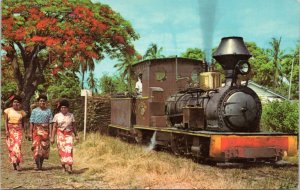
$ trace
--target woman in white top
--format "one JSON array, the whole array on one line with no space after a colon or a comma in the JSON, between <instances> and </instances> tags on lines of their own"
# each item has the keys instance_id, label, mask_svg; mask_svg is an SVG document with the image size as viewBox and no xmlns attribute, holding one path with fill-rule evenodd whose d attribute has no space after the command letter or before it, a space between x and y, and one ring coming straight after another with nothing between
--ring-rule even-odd
<instances>
[{"instance_id":1,"label":"woman in white top","mask_svg":"<svg viewBox=\"0 0 300 190\"><path fill-rule=\"evenodd\" d=\"M60 103L59 108L60 106L60 112L56 114L55 115L53 119L53 128L51 138L51 143L53 143L55 134L56 132L57 138L57 145L60 157L61 157L61 162L63 169L69 173L72 173L73 157L73 132L77 141L79 139L76 128L75 123L74 115L73 114L69 112L69 102L66 100L61 100Z\"/></svg>"}]
</instances>

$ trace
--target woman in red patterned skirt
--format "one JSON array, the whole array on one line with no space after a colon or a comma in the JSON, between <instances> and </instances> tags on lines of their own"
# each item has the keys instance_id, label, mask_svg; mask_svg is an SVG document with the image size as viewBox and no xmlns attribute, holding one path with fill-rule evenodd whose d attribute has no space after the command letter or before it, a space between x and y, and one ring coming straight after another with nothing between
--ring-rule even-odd
<instances>
[{"instance_id":1,"label":"woman in red patterned skirt","mask_svg":"<svg viewBox=\"0 0 300 190\"><path fill-rule=\"evenodd\" d=\"M53 129L51 139L52 144L54 141L54 136L56 132L57 138L57 145L60 157L61 157L61 162L63 169L69 173L72 173L73 157L73 132L77 141L79 138L76 129L74 116L73 114L69 112L69 102L66 100L62 100L60 103L60 112L55 115L53 119Z\"/></svg>"},{"instance_id":2,"label":"woman in red patterned skirt","mask_svg":"<svg viewBox=\"0 0 300 190\"><path fill-rule=\"evenodd\" d=\"M50 148L51 126L52 119L53 119L51 110L47 107L47 96L42 94L37 98L39 106L32 111L30 119L30 140L32 137L33 143L32 149L33 153L33 156L36 163L36 170L42 170L42 167L44 159L48 159L49 157Z\"/></svg>"},{"instance_id":3,"label":"woman in red patterned skirt","mask_svg":"<svg viewBox=\"0 0 300 190\"><path fill-rule=\"evenodd\" d=\"M22 100L21 97L16 95L12 100L12 107L4 110L5 125L6 135L6 143L8 148L9 154L9 159L10 161L13 165L14 170L22 171L21 170L20 164L22 161L21 144L23 135L24 123L24 118L27 114L21 108L21 104Z\"/></svg>"}]
</instances>

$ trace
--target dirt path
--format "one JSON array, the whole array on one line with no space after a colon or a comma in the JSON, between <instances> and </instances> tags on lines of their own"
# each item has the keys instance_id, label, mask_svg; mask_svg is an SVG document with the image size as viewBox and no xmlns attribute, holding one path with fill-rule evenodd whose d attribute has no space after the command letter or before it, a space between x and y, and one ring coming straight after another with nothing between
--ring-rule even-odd
<instances>
[{"instance_id":1,"label":"dirt path","mask_svg":"<svg viewBox=\"0 0 300 190\"><path fill-rule=\"evenodd\" d=\"M19 172L14 170L8 160L8 153L7 148L5 144L5 139L2 131L1 144L1 184L0 188L10 189L15 188L33 188L37 189L45 188L43 189L58 188L67 188L72 189L77 188L90 189L99 188L106 189L111 188L102 181L95 181L84 176L83 173L87 168L80 168L76 167L76 159L75 161L74 170L74 174L68 174L64 172L61 168L60 164L57 150L55 145L51 145L50 160L44 160L43 171L34 171L34 162L30 148L31 148L31 141L23 139L22 146L22 150L24 162L20 166L24 169Z\"/></svg>"}]
</instances>

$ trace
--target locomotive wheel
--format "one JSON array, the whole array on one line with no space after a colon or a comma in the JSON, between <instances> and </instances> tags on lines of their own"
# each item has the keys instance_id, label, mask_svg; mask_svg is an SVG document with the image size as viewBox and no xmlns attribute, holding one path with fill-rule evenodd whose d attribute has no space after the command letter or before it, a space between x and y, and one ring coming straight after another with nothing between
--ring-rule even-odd
<instances>
[{"instance_id":1,"label":"locomotive wheel","mask_svg":"<svg viewBox=\"0 0 300 190\"><path fill-rule=\"evenodd\" d=\"M185 136L181 135L179 135L171 133L171 143L170 141L171 146L170 146L172 151L174 154L179 156L180 155L184 155L186 151L185 150L187 149L185 141Z\"/></svg>"}]
</instances>

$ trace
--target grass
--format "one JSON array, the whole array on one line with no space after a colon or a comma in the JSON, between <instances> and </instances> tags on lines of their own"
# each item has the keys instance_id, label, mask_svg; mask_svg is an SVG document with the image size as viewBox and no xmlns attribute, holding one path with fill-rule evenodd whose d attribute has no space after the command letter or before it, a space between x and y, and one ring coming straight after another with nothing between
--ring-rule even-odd
<instances>
[{"instance_id":1,"label":"grass","mask_svg":"<svg viewBox=\"0 0 300 190\"><path fill-rule=\"evenodd\" d=\"M298 156L288 157L283 157L283 160L287 161L293 164L298 164L298 162L299 156L297 155Z\"/></svg>"},{"instance_id":2,"label":"grass","mask_svg":"<svg viewBox=\"0 0 300 190\"><path fill-rule=\"evenodd\" d=\"M298 185L298 165L291 167L282 167L276 168L269 166L258 166L244 169L242 168L220 168L207 165L196 164L192 160L178 157L169 153L150 151L146 147L138 145L126 143L115 138L99 135L101 134L87 134L86 141L75 142L74 153L74 169L81 169L88 168L85 172L78 175L64 175L60 174L52 177L54 181L63 180L66 184L61 188L70 188L68 184L72 184L72 188L103 188L140 189L144 188L155 189L257 189L295 189ZM56 146L52 145L50 155L52 161L59 166L59 159ZM298 163L298 157L287 158L285 159L294 163ZM28 180L35 181L27 174ZM103 181L106 186L100 186Z\"/></svg>"},{"instance_id":3,"label":"grass","mask_svg":"<svg viewBox=\"0 0 300 190\"><path fill-rule=\"evenodd\" d=\"M220 168L207 165L202 165L195 163L189 159L179 158L171 154L162 152L148 151L147 148L139 145L129 144L114 138L97 134L88 134L86 142L81 142L77 144L74 151L75 165L82 168L90 168L82 175L91 180L103 180L113 188L128 188L132 189L137 188L174 189L172 188L183 189L190 189L194 188L207 189L235 189L256 188L260 189L264 188L271 189L276 189L286 187L297 187L298 183L298 168L294 166L292 169L280 168L275 168L268 166L255 167L246 169L232 168Z\"/></svg>"}]
</instances>

